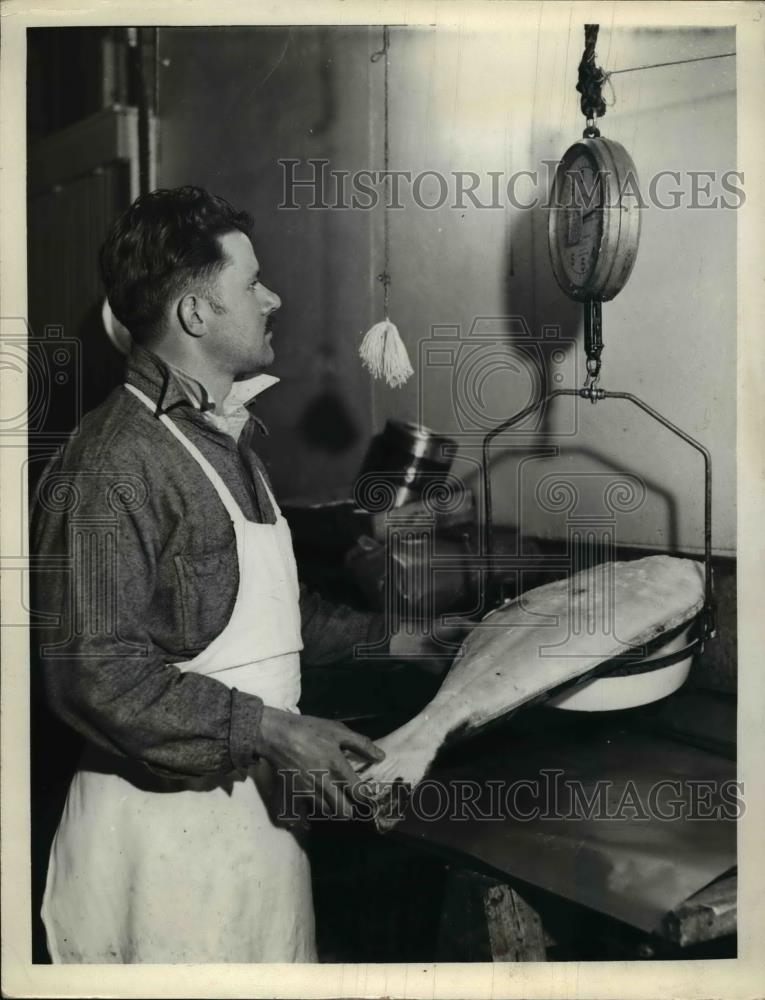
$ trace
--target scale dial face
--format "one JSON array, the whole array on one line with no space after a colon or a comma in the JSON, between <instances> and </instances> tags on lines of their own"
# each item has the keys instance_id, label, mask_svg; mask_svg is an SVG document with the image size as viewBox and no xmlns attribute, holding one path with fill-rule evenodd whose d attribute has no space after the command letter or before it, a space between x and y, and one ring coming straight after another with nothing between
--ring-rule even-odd
<instances>
[{"instance_id":1,"label":"scale dial face","mask_svg":"<svg viewBox=\"0 0 765 1000\"><path fill-rule=\"evenodd\" d=\"M597 262L602 237L603 209L602 187L601 180L590 157L582 152L573 160L569 169L563 176L562 199L563 205L562 248L561 261L567 278L572 286L583 285L591 275Z\"/></svg>"},{"instance_id":2,"label":"scale dial face","mask_svg":"<svg viewBox=\"0 0 765 1000\"><path fill-rule=\"evenodd\" d=\"M556 279L565 293L576 300L596 299L603 301L613 298L627 281L635 261L639 239L640 215L635 166L625 149L618 143L602 138L589 138L576 143L566 152L557 169L552 190L548 234L551 261Z\"/></svg>"}]
</instances>

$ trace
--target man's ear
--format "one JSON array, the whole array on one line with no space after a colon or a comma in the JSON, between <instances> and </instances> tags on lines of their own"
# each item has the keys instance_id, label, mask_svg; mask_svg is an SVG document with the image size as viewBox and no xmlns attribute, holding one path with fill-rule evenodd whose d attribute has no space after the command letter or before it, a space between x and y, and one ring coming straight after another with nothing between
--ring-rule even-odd
<instances>
[{"instance_id":1,"label":"man's ear","mask_svg":"<svg viewBox=\"0 0 765 1000\"><path fill-rule=\"evenodd\" d=\"M192 293L188 293L179 300L177 307L177 314L180 323L185 332L194 337L202 337L207 330L203 313L204 304L200 297Z\"/></svg>"}]
</instances>

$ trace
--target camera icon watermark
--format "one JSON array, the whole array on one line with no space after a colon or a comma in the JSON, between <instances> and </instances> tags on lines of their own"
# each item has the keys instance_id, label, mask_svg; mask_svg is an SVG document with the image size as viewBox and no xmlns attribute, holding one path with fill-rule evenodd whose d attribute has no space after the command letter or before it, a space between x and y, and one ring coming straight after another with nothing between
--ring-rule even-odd
<instances>
[{"instance_id":1,"label":"camera icon watermark","mask_svg":"<svg viewBox=\"0 0 765 1000\"><path fill-rule=\"evenodd\" d=\"M418 346L418 421L427 425L428 400L436 398L443 404L447 400L452 412L450 420L458 439L474 444L504 420L540 400L552 389L576 386L576 340L563 336L558 325L544 325L539 333L533 333L523 315L477 316L466 331L461 325L436 324ZM577 433L577 408L568 400L558 400L554 435L566 437ZM547 406L541 406L509 432L525 436L539 432L547 420Z\"/></svg>"},{"instance_id":2,"label":"camera icon watermark","mask_svg":"<svg viewBox=\"0 0 765 1000\"><path fill-rule=\"evenodd\" d=\"M0 423L0 437L3 446L25 446L29 443L56 445L68 439L82 417L82 359L81 344L76 338L65 337L61 326L46 326L42 337L35 337L25 319L17 317L0 318L0 365L2 369L6 404ZM7 403L9 399L19 401L16 405Z\"/></svg>"}]
</instances>

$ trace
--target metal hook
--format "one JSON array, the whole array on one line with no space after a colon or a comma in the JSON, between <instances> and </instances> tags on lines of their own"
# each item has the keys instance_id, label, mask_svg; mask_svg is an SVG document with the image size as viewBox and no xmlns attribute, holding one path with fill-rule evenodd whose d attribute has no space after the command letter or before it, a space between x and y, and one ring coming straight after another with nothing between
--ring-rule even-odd
<instances>
[{"instance_id":1,"label":"metal hook","mask_svg":"<svg viewBox=\"0 0 765 1000\"><path fill-rule=\"evenodd\" d=\"M596 124L598 115L593 113L592 117L586 118L586 127L583 132L583 137L588 138L595 138L600 137L601 133Z\"/></svg>"}]
</instances>

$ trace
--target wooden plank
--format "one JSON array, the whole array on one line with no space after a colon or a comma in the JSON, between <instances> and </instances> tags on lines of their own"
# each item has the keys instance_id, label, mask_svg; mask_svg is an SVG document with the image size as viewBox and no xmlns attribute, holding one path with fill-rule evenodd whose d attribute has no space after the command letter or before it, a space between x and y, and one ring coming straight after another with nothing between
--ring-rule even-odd
<instances>
[{"instance_id":1,"label":"wooden plank","mask_svg":"<svg viewBox=\"0 0 765 1000\"><path fill-rule=\"evenodd\" d=\"M683 947L718 938L735 933L737 926L737 875L733 874L716 881L691 897L665 916L664 931L668 938Z\"/></svg>"},{"instance_id":2,"label":"wooden plank","mask_svg":"<svg viewBox=\"0 0 765 1000\"><path fill-rule=\"evenodd\" d=\"M439 934L437 961L446 962L511 962L546 961L546 936L539 914L510 886L480 873L456 867L450 871L446 881Z\"/></svg>"},{"instance_id":3,"label":"wooden plank","mask_svg":"<svg viewBox=\"0 0 765 1000\"><path fill-rule=\"evenodd\" d=\"M545 938L540 916L511 886L499 884L488 888L484 894L484 908L486 916L492 959L496 962L517 962L546 961Z\"/></svg>"}]
</instances>

